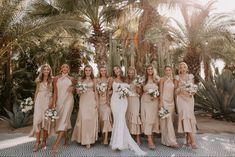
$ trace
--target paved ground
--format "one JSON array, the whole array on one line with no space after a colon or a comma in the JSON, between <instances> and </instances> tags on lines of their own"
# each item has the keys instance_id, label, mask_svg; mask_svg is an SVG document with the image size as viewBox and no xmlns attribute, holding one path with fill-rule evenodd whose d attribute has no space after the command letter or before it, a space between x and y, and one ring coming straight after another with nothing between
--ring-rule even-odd
<instances>
[{"instance_id":1,"label":"paved ground","mask_svg":"<svg viewBox=\"0 0 235 157\"><path fill-rule=\"evenodd\" d=\"M143 139L143 143L141 146L142 149L148 153L147 156L170 157L176 157L180 156L185 157L204 157L225 156L230 157L235 156L235 138L234 134L196 134L196 141L200 148L196 150L192 150L191 148L184 146L178 149L174 149L166 147L160 144L160 139L156 138L157 146L156 150L149 150L147 147L147 143ZM46 150L41 150L36 153L32 153L32 149L34 142L35 138L29 138L24 134L16 133L14 134L0 134L0 156L52 156L51 147L49 146ZM75 143L71 143L67 149L61 146L58 153L54 156L62 156L60 157L69 156L135 156L134 152L129 150L119 151L113 151L110 147L106 147L102 145L98 142L89 150L87 150L82 146ZM48 144L51 145L55 138L52 137L48 139ZM177 140L181 144L185 143L181 137Z\"/></svg>"}]
</instances>

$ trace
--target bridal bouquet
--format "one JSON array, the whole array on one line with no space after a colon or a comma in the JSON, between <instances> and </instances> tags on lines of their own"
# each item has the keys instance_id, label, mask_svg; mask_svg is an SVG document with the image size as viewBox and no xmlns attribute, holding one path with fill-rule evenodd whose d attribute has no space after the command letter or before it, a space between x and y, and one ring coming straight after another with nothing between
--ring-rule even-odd
<instances>
[{"instance_id":1,"label":"bridal bouquet","mask_svg":"<svg viewBox=\"0 0 235 157\"><path fill-rule=\"evenodd\" d=\"M144 83L145 81L145 77L143 76L137 75L135 79L133 81L134 85L139 86L137 87L141 87Z\"/></svg>"},{"instance_id":2,"label":"bridal bouquet","mask_svg":"<svg viewBox=\"0 0 235 157\"><path fill-rule=\"evenodd\" d=\"M87 84L80 82L78 82L76 86L76 87L81 93L85 93L87 90Z\"/></svg>"},{"instance_id":3,"label":"bridal bouquet","mask_svg":"<svg viewBox=\"0 0 235 157\"><path fill-rule=\"evenodd\" d=\"M170 116L170 112L164 107L161 107L159 111L159 115L161 119L163 119L169 116Z\"/></svg>"},{"instance_id":4,"label":"bridal bouquet","mask_svg":"<svg viewBox=\"0 0 235 157\"><path fill-rule=\"evenodd\" d=\"M29 98L24 99L23 103L22 101L20 105L21 111L25 113L33 109L33 105L34 103L31 97L27 97Z\"/></svg>"},{"instance_id":5,"label":"bridal bouquet","mask_svg":"<svg viewBox=\"0 0 235 157\"><path fill-rule=\"evenodd\" d=\"M55 108L53 109L48 109L45 111L45 115L44 116L46 117L43 117L47 120L49 120L53 122L57 119L59 118L58 115L58 114Z\"/></svg>"},{"instance_id":6,"label":"bridal bouquet","mask_svg":"<svg viewBox=\"0 0 235 157\"><path fill-rule=\"evenodd\" d=\"M101 82L97 84L96 88L98 92L102 95L106 92L107 88L107 84L102 82Z\"/></svg>"},{"instance_id":7,"label":"bridal bouquet","mask_svg":"<svg viewBox=\"0 0 235 157\"><path fill-rule=\"evenodd\" d=\"M198 86L192 83L185 83L183 86L183 90L189 93L190 97L191 96L194 94L192 93L196 93L198 89Z\"/></svg>"},{"instance_id":8,"label":"bridal bouquet","mask_svg":"<svg viewBox=\"0 0 235 157\"><path fill-rule=\"evenodd\" d=\"M150 88L150 90L149 88L147 93L153 98L151 99L155 98L160 95L159 90L158 92L158 88L152 89L154 88Z\"/></svg>"},{"instance_id":9,"label":"bridal bouquet","mask_svg":"<svg viewBox=\"0 0 235 157\"><path fill-rule=\"evenodd\" d=\"M121 99L127 97L131 95L131 91L129 87L127 86L125 86L119 85L117 90L116 93L117 91L119 95L119 99Z\"/></svg>"}]
</instances>

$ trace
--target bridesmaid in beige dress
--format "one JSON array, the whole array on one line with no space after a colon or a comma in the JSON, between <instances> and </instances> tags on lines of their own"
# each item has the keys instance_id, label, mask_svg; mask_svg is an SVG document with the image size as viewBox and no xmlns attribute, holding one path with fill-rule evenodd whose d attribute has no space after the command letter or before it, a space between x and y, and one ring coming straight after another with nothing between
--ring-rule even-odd
<instances>
[{"instance_id":1,"label":"bridesmaid in beige dress","mask_svg":"<svg viewBox=\"0 0 235 157\"><path fill-rule=\"evenodd\" d=\"M128 74L126 82L130 85L131 90L133 94L134 95L129 96L128 99L128 106L126 115L127 123L128 128L131 134L136 136L136 140L137 144L139 144L141 143L140 139L141 129L140 109L140 100L139 95L141 91L141 87L137 87L133 82L136 75L136 70L133 68L131 66L128 70Z\"/></svg>"},{"instance_id":2,"label":"bridesmaid in beige dress","mask_svg":"<svg viewBox=\"0 0 235 157\"><path fill-rule=\"evenodd\" d=\"M34 110L33 125L33 129L30 135L31 136L36 136L36 142L33 149L34 152L38 151L40 143L40 142L41 130L43 134L43 139L42 143L41 148L45 149L46 147L46 142L48 135L49 128L48 127L47 122L44 117L44 114L46 110L50 107L52 107L52 74L50 66L47 64L45 64L41 66L40 73L37 79L36 80L36 85L37 83L34 101L35 103Z\"/></svg>"},{"instance_id":3,"label":"bridesmaid in beige dress","mask_svg":"<svg viewBox=\"0 0 235 157\"><path fill-rule=\"evenodd\" d=\"M160 133L159 115L158 110L159 112L159 98L151 98L151 96L147 93L149 89L153 89L158 88L158 78L156 78L154 73L154 69L152 65L148 65L146 69L146 77L145 84L143 87L143 94L141 98L141 114L142 126L142 130L145 135L147 135L148 145L149 148L151 149L155 149L156 147L153 141L153 133Z\"/></svg>"},{"instance_id":4,"label":"bridesmaid in beige dress","mask_svg":"<svg viewBox=\"0 0 235 157\"><path fill-rule=\"evenodd\" d=\"M174 81L172 75L172 68L169 66L165 66L164 71L165 75L160 81L160 107L162 107L162 106L167 109L170 113L170 116L165 118L160 119L161 138L161 143L164 145L169 146L174 148L178 148L179 147L176 141L176 138L173 123L174 115L175 111L174 96Z\"/></svg>"},{"instance_id":5,"label":"bridesmaid in beige dress","mask_svg":"<svg viewBox=\"0 0 235 157\"><path fill-rule=\"evenodd\" d=\"M185 83L194 83L194 77L192 74L188 74L188 67L186 63L185 62L181 62L179 65L179 75L176 76L175 79L176 77L175 83L177 88L176 89L176 93L177 97L176 101L178 114L179 114L178 125L178 131L179 133L183 133L183 131L186 135L186 144L194 149L198 148L197 147L197 145L196 145L193 137L193 133L196 133L196 119L194 113L194 97L190 95L188 94L190 93L185 92L182 87Z\"/></svg>"},{"instance_id":6,"label":"bridesmaid in beige dress","mask_svg":"<svg viewBox=\"0 0 235 157\"><path fill-rule=\"evenodd\" d=\"M106 92L102 92L96 91L98 92L99 104L99 126L100 130L102 133L102 142L104 145L108 145L108 133L112 131L112 122L111 111L110 104L108 101L108 93L106 89ZM106 67L102 66L99 70L99 77L97 80L97 84L102 83L104 83L108 88L109 77L108 79L107 71Z\"/></svg>"},{"instance_id":7,"label":"bridesmaid in beige dress","mask_svg":"<svg viewBox=\"0 0 235 157\"><path fill-rule=\"evenodd\" d=\"M68 64L63 64L61 67L61 72L62 74L54 78L53 83L54 88L53 99L53 104L56 109L58 113L58 117L59 117L56 121L56 125L55 129L58 134L57 138L54 144L53 143L52 151L57 152L60 142L63 137L65 138L65 142L64 145L67 145L67 130L71 129L71 122L70 120L74 104L74 100L73 93L75 89L76 80L73 77L69 76L69 74L70 68Z\"/></svg>"},{"instance_id":8,"label":"bridesmaid in beige dress","mask_svg":"<svg viewBox=\"0 0 235 157\"><path fill-rule=\"evenodd\" d=\"M98 95L96 91L96 85L93 73L92 67L90 65L86 65L84 69L84 73L81 82L86 84L88 88L86 92L82 93L77 88L77 93L80 94L79 110L75 126L73 131L72 140L82 144L87 146L85 147L90 150L91 144L94 144L98 137Z\"/></svg>"}]
</instances>

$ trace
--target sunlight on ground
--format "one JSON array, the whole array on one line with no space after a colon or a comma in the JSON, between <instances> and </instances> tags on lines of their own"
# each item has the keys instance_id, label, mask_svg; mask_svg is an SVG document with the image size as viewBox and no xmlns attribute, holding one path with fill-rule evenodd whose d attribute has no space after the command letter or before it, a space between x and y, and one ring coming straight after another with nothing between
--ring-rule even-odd
<instances>
[{"instance_id":1,"label":"sunlight on ground","mask_svg":"<svg viewBox=\"0 0 235 157\"><path fill-rule=\"evenodd\" d=\"M224 146L224 150L226 150L230 152L235 152L235 145L234 145L227 143L221 143L222 146Z\"/></svg>"},{"instance_id":2,"label":"sunlight on ground","mask_svg":"<svg viewBox=\"0 0 235 157\"><path fill-rule=\"evenodd\" d=\"M22 136L24 137L19 137L7 140L0 141L0 150L3 149L16 146L20 144L22 144L30 142L35 141L35 138L26 136Z\"/></svg>"}]
</instances>

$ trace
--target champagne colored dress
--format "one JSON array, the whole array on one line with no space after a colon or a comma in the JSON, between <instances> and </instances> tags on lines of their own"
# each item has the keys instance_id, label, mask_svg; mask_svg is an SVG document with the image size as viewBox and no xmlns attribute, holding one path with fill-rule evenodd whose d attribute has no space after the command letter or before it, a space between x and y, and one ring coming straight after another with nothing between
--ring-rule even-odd
<instances>
[{"instance_id":1,"label":"champagne colored dress","mask_svg":"<svg viewBox=\"0 0 235 157\"><path fill-rule=\"evenodd\" d=\"M158 106L159 104L158 99L156 99L152 100L151 96L148 94L147 93L149 89L154 88L154 89L159 87L154 83L147 83L143 88L144 93L143 94L141 100L141 112L142 128L142 132L146 135L152 135L152 133L160 133L159 115L158 110L159 112Z\"/></svg>"},{"instance_id":2,"label":"champagne colored dress","mask_svg":"<svg viewBox=\"0 0 235 157\"><path fill-rule=\"evenodd\" d=\"M94 82L87 82L89 83L84 82L82 83L86 83L88 88L86 92L80 95L79 110L75 126L73 132L72 137L72 141L77 141L77 142L82 144L83 145L94 144L98 137L98 112L96 107L95 90L95 86Z\"/></svg>"},{"instance_id":3,"label":"champagne colored dress","mask_svg":"<svg viewBox=\"0 0 235 157\"><path fill-rule=\"evenodd\" d=\"M56 121L56 126L55 128L56 132L61 131L66 131L69 129L71 129L71 120L70 120L74 104L74 99L73 94L70 90L69 92L69 87L73 86L72 85L72 81L71 78L67 75L63 75L59 78L58 79L56 83L57 93L56 109L58 113L58 117L59 117Z\"/></svg>"},{"instance_id":4,"label":"champagne colored dress","mask_svg":"<svg viewBox=\"0 0 235 157\"><path fill-rule=\"evenodd\" d=\"M130 133L134 135L141 134L141 127L140 110L140 104L139 95L137 94L135 85L132 82L130 85L131 90L133 93L133 95L129 96L128 99L128 106L126 115L128 130L129 128Z\"/></svg>"},{"instance_id":5,"label":"champagne colored dress","mask_svg":"<svg viewBox=\"0 0 235 157\"><path fill-rule=\"evenodd\" d=\"M164 82L163 86L163 90L161 94L162 94L162 105L170 112L170 116L165 118L160 119L161 137L161 143L164 145L168 146L172 146L177 144L175 134L173 123L174 114L175 110L174 97L174 86L173 79L171 78L167 78Z\"/></svg>"},{"instance_id":6,"label":"champagne colored dress","mask_svg":"<svg viewBox=\"0 0 235 157\"><path fill-rule=\"evenodd\" d=\"M34 111L33 122L33 128L30 134L31 137L36 136L36 132L37 133L42 130L40 129L48 130L48 134L50 130L48 122L45 118L44 116L45 112L48 108L48 107L52 100L52 83L49 84L44 82L39 82L37 85L37 95L35 101Z\"/></svg>"},{"instance_id":7,"label":"champagne colored dress","mask_svg":"<svg viewBox=\"0 0 235 157\"><path fill-rule=\"evenodd\" d=\"M178 124L178 132L181 133L185 132L196 133L196 119L194 113L194 97L184 92L182 92L177 95L176 103L177 105L177 110L179 115ZM194 77L192 74L188 74L188 79L185 81L181 79L178 75L174 78L179 81L178 87L180 88L186 83L193 83Z\"/></svg>"},{"instance_id":8,"label":"champagne colored dress","mask_svg":"<svg viewBox=\"0 0 235 157\"><path fill-rule=\"evenodd\" d=\"M110 106L107 102L107 89L105 93L99 93L99 114L98 112L99 116L99 129L102 133L107 132L111 132L112 130L112 123L111 110ZM108 83L107 82L103 82L99 79L98 78L98 83L105 83L108 87Z\"/></svg>"}]
</instances>

